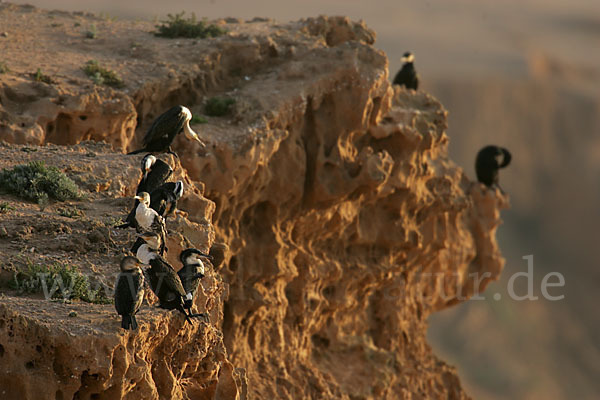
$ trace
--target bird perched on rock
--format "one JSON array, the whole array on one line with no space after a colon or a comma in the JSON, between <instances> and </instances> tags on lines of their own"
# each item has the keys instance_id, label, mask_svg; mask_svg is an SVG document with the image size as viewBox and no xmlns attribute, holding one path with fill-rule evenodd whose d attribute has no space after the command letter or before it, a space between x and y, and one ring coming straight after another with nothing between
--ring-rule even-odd
<instances>
[{"instance_id":1,"label":"bird perched on rock","mask_svg":"<svg viewBox=\"0 0 600 400\"><path fill-rule=\"evenodd\" d=\"M167 233L164 219L154 210L150 206L150 195L146 192L141 192L140 194L135 196L134 199L139 200L139 205L135 208L135 212L132 224L136 229L138 233L149 231L156 232L160 237L161 241L160 254L162 255L166 249L166 237Z\"/></svg>"},{"instance_id":2,"label":"bird perched on rock","mask_svg":"<svg viewBox=\"0 0 600 400\"><path fill-rule=\"evenodd\" d=\"M193 303L193 299L201 280L204 276L205 270L204 264L200 259L201 256L210 260L212 257L194 248L187 248L180 253L180 260L184 266L177 272L185 291L189 299L184 302L184 306L190 315L201 316L207 317L207 315L203 313L199 314L192 314L191 311Z\"/></svg>"},{"instance_id":3,"label":"bird perched on rock","mask_svg":"<svg viewBox=\"0 0 600 400\"><path fill-rule=\"evenodd\" d=\"M121 328L135 330L138 326L136 319L136 315L142 303L144 295L144 276L142 272L140 263L137 258L130 256L125 256L120 263L120 272L117 278L115 286L114 302L117 313L122 316Z\"/></svg>"},{"instance_id":4,"label":"bird perched on rock","mask_svg":"<svg viewBox=\"0 0 600 400\"><path fill-rule=\"evenodd\" d=\"M187 294L178 275L171 265L158 254L159 238L155 232L148 232L141 235L144 242L137 250L136 255L141 262L150 266L146 271L149 286L159 299L159 307L164 309L171 310L175 309L181 312L185 315L186 321L192 324L191 317L196 317L196 315L186 312L184 306L184 302L191 301L192 296Z\"/></svg>"},{"instance_id":5,"label":"bird perched on rock","mask_svg":"<svg viewBox=\"0 0 600 400\"><path fill-rule=\"evenodd\" d=\"M143 192L151 193L167 181L172 174L173 171L169 164L151 154L147 154L142 160L141 167L142 173L142 177L137 187L136 194Z\"/></svg>"},{"instance_id":6,"label":"bird perched on rock","mask_svg":"<svg viewBox=\"0 0 600 400\"><path fill-rule=\"evenodd\" d=\"M151 193L165 183L172 173L172 168L165 162L148 153L142 160L141 165L142 177L139 183L135 194L138 195L143 192ZM136 210L139 204L139 200L136 199L133 208L125 219L125 223L117 226L117 228L125 228L135 226L134 220Z\"/></svg>"},{"instance_id":7,"label":"bird perched on rock","mask_svg":"<svg viewBox=\"0 0 600 400\"><path fill-rule=\"evenodd\" d=\"M419 83L419 79L418 75L414 66L414 55L410 52L406 52L400 60L404 63L400 71L396 75L393 81L393 85L399 85L404 86L409 89L417 90Z\"/></svg>"},{"instance_id":8,"label":"bird perched on rock","mask_svg":"<svg viewBox=\"0 0 600 400\"><path fill-rule=\"evenodd\" d=\"M479 182L483 183L488 187L496 186L503 192L501 187L499 185L499 169L503 168L509 165L512 158L511 154L507 149L493 145L488 145L481 149L476 156L475 166L477 178Z\"/></svg>"},{"instance_id":9,"label":"bird perched on rock","mask_svg":"<svg viewBox=\"0 0 600 400\"><path fill-rule=\"evenodd\" d=\"M143 138L143 147L127 154L136 154L142 152L167 152L177 157L177 154L172 151L171 145L176 135L183 131L185 136L196 141L205 147L205 145L195 132L191 129L189 124L192 118L192 114L188 108L182 105L178 105L171 108L159 116L153 123Z\"/></svg>"},{"instance_id":10,"label":"bird perched on rock","mask_svg":"<svg viewBox=\"0 0 600 400\"><path fill-rule=\"evenodd\" d=\"M177 207L177 202L183 195L183 181L178 181L176 182L172 182L164 183L150 194L151 201L149 206L164 218L173 213Z\"/></svg>"}]
</instances>

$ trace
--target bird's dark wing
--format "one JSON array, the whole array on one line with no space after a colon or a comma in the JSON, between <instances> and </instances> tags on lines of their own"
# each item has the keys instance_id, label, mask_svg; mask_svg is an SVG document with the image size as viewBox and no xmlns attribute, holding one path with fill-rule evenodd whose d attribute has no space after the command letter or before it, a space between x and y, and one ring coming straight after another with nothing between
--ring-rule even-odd
<instances>
[{"instance_id":1,"label":"bird's dark wing","mask_svg":"<svg viewBox=\"0 0 600 400\"><path fill-rule=\"evenodd\" d=\"M142 304L139 298L139 293L142 289L143 285L143 277L141 273L137 272L128 272L124 273L120 273L118 277L115 289L115 307L119 315L128 315L133 314L140 308L138 303Z\"/></svg>"},{"instance_id":2,"label":"bird's dark wing","mask_svg":"<svg viewBox=\"0 0 600 400\"><path fill-rule=\"evenodd\" d=\"M181 297L185 297L186 293L184 288L179 277L173 268L161 257L157 257L150 261L150 265L151 265L158 275L159 280L162 276L162 283L165 287L168 292L173 292Z\"/></svg>"},{"instance_id":3,"label":"bird's dark wing","mask_svg":"<svg viewBox=\"0 0 600 400\"><path fill-rule=\"evenodd\" d=\"M165 183L169 178L173 171L171 167L165 161L158 159L156 161L148 173L145 179L141 180L136 192L137 195L141 192L147 192L151 194L155 190Z\"/></svg>"},{"instance_id":4,"label":"bird's dark wing","mask_svg":"<svg viewBox=\"0 0 600 400\"><path fill-rule=\"evenodd\" d=\"M418 76L414 67L414 64L408 63L403 65L403 66L400 70L396 75L393 81L393 85L401 85L407 87L407 88L416 90L418 87Z\"/></svg>"},{"instance_id":5,"label":"bird's dark wing","mask_svg":"<svg viewBox=\"0 0 600 400\"><path fill-rule=\"evenodd\" d=\"M195 266L185 265L177 272L186 293L195 293L198 287L200 281L200 277Z\"/></svg>"},{"instance_id":6,"label":"bird's dark wing","mask_svg":"<svg viewBox=\"0 0 600 400\"><path fill-rule=\"evenodd\" d=\"M157 118L149 129L144 137L143 142L144 147L150 147L151 143L167 139L167 138L171 139L182 130L187 117L183 112L183 108L180 106L175 106L168 110Z\"/></svg>"},{"instance_id":7,"label":"bird's dark wing","mask_svg":"<svg viewBox=\"0 0 600 400\"><path fill-rule=\"evenodd\" d=\"M169 182L163 184L157 189L151 193L151 202L150 207L156 211L159 215L164 216L173 212L176 206L176 198L174 192L177 184L174 182Z\"/></svg>"}]
</instances>

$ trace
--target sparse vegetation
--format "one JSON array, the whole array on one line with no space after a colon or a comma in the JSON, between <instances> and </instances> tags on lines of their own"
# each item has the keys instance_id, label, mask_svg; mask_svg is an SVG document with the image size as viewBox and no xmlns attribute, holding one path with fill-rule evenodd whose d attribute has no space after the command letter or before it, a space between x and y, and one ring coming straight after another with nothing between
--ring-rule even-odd
<instances>
[{"instance_id":1,"label":"sparse vegetation","mask_svg":"<svg viewBox=\"0 0 600 400\"><path fill-rule=\"evenodd\" d=\"M76 208L72 207L62 207L57 209L58 214L65 217L69 218L76 219L82 216L82 212Z\"/></svg>"},{"instance_id":2,"label":"sparse vegetation","mask_svg":"<svg viewBox=\"0 0 600 400\"><path fill-rule=\"evenodd\" d=\"M235 99L227 97L213 97L209 98L205 106L205 113L209 116L221 116L225 115L229 113L232 105L235 104Z\"/></svg>"},{"instance_id":3,"label":"sparse vegetation","mask_svg":"<svg viewBox=\"0 0 600 400\"><path fill-rule=\"evenodd\" d=\"M16 209L7 202L0 202L0 214L3 214L8 212L9 211L13 211Z\"/></svg>"},{"instance_id":4,"label":"sparse vegetation","mask_svg":"<svg viewBox=\"0 0 600 400\"><path fill-rule=\"evenodd\" d=\"M40 82L42 82L48 84L52 84L53 82L51 78L47 75L42 72L40 68L38 68L36 72L33 74L32 75L35 81Z\"/></svg>"},{"instance_id":5,"label":"sparse vegetation","mask_svg":"<svg viewBox=\"0 0 600 400\"><path fill-rule=\"evenodd\" d=\"M216 37L225 34L226 30L213 24L207 24L206 21L197 21L195 14L193 12L190 18L184 18L185 11L178 14L168 14L168 21L161 21L161 25L156 25L158 31L154 32L155 36L170 38L199 38Z\"/></svg>"},{"instance_id":6,"label":"sparse vegetation","mask_svg":"<svg viewBox=\"0 0 600 400\"><path fill-rule=\"evenodd\" d=\"M98 61L94 60L89 60L83 68L83 70L94 83L98 85L105 85L117 88L121 88L125 86L123 80L113 71L105 68L99 65Z\"/></svg>"},{"instance_id":7,"label":"sparse vegetation","mask_svg":"<svg viewBox=\"0 0 600 400\"><path fill-rule=\"evenodd\" d=\"M58 262L46 265L33 263L30 259L26 258L23 266L17 269L13 276L10 286L21 293L43 293L47 299L61 299L66 300L79 299L83 301L98 304L108 304L112 302L112 299L108 298L102 286L95 289L91 287L88 277L82 274L76 266L69 265Z\"/></svg>"},{"instance_id":8,"label":"sparse vegetation","mask_svg":"<svg viewBox=\"0 0 600 400\"><path fill-rule=\"evenodd\" d=\"M9 170L5 168L0 171L0 187L4 190L23 198L37 202L39 204L45 204L51 198L60 201L64 201L70 199L77 199L81 198L77 185L69 178L55 167L47 166L42 161L36 161L22 165L18 165Z\"/></svg>"},{"instance_id":9,"label":"sparse vegetation","mask_svg":"<svg viewBox=\"0 0 600 400\"><path fill-rule=\"evenodd\" d=\"M95 24L91 24L89 29L85 32L85 37L89 39L95 39L97 36L97 30Z\"/></svg>"},{"instance_id":10,"label":"sparse vegetation","mask_svg":"<svg viewBox=\"0 0 600 400\"><path fill-rule=\"evenodd\" d=\"M0 62L0 74L2 74L10 71L8 67L5 62Z\"/></svg>"},{"instance_id":11,"label":"sparse vegetation","mask_svg":"<svg viewBox=\"0 0 600 400\"><path fill-rule=\"evenodd\" d=\"M191 120L190 123L193 124L203 124L208 122L208 121L205 117L196 115L194 115Z\"/></svg>"}]
</instances>

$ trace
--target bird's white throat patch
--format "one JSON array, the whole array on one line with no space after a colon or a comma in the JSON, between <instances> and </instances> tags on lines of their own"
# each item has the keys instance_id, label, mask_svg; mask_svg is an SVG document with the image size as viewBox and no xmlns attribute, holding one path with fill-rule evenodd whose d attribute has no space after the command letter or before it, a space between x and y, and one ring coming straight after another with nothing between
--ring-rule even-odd
<instances>
[{"instance_id":1,"label":"bird's white throat patch","mask_svg":"<svg viewBox=\"0 0 600 400\"><path fill-rule=\"evenodd\" d=\"M136 220L141 227L146 230L151 230L151 226L155 219L158 215L154 210L148 207L144 204L140 202L140 203L136 209L136 213L135 216Z\"/></svg>"},{"instance_id":2,"label":"bird's white throat patch","mask_svg":"<svg viewBox=\"0 0 600 400\"><path fill-rule=\"evenodd\" d=\"M147 265L151 262L150 261L158 257L158 255L154 252L150 248L147 244L142 244L138 249L136 253L136 257L144 264Z\"/></svg>"}]
</instances>

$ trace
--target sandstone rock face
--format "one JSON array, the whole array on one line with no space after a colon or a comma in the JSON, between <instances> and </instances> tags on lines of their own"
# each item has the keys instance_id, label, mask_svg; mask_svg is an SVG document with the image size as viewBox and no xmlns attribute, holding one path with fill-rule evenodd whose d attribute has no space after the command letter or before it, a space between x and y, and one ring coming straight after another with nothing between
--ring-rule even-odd
<instances>
[{"instance_id":1,"label":"sandstone rock face","mask_svg":"<svg viewBox=\"0 0 600 400\"><path fill-rule=\"evenodd\" d=\"M54 19L95 21L108 38L96 46L94 56L113 64L126 83L125 90L95 88L80 74L76 63L89 57L90 46L67 26L58 33L72 42L68 50L57 41L48 44L73 53L51 67L77 77L67 80L55 75L55 85L32 82L15 72L0 77L1 116L0 139L10 143L75 144L87 139L107 141L116 151L133 150L154 117L172 104L186 104L197 114L204 99L216 95L235 98L233 112L194 127L209 146L203 151L180 135L173 143L185 171L178 174L192 190L179 202L183 213L170 223L169 258L177 266L175 253L189 241L216 256L196 305L210 312L212 325L184 326L179 315L148 309L137 334L121 333L110 306L74 305L85 321L69 324L62 305L6 296L1 311L6 324L0 332L0 356L16 367L2 370L1 387L18 377L23 383L12 392L31 399L35 386L47 382L55 398L187 398L192 399L277 398L408 399L431 398L467 398L453 368L436 358L426 342L427 316L480 292L499 275L504 264L495 239L500 209L507 206L507 198L470 181L447 157L446 110L430 95L389 87L386 56L371 46L376 35L363 25L344 18L320 17L283 25L267 21L219 22L230 31L223 37L207 40L172 40L152 38L150 23L108 22L89 16L64 13ZM19 15L27 13L31 19L48 17L40 10L8 5L1 8L0 17L18 27ZM91 257L91 265L113 263L132 237L118 232L108 256ZM137 167L140 158L116 154L104 147L102 158L114 168ZM127 194L100 190L95 205ZM139 176L114 178L130 189ZM139 44L135 58L129 40ZM46 92L24 95L39 86ZM23 111L24 101L38 105ZM10 236L16 221L4 228ZM129 202L120 201L122 214ZM102 267L100 276L111 271Z\"/></svg>"}]
</instances>

